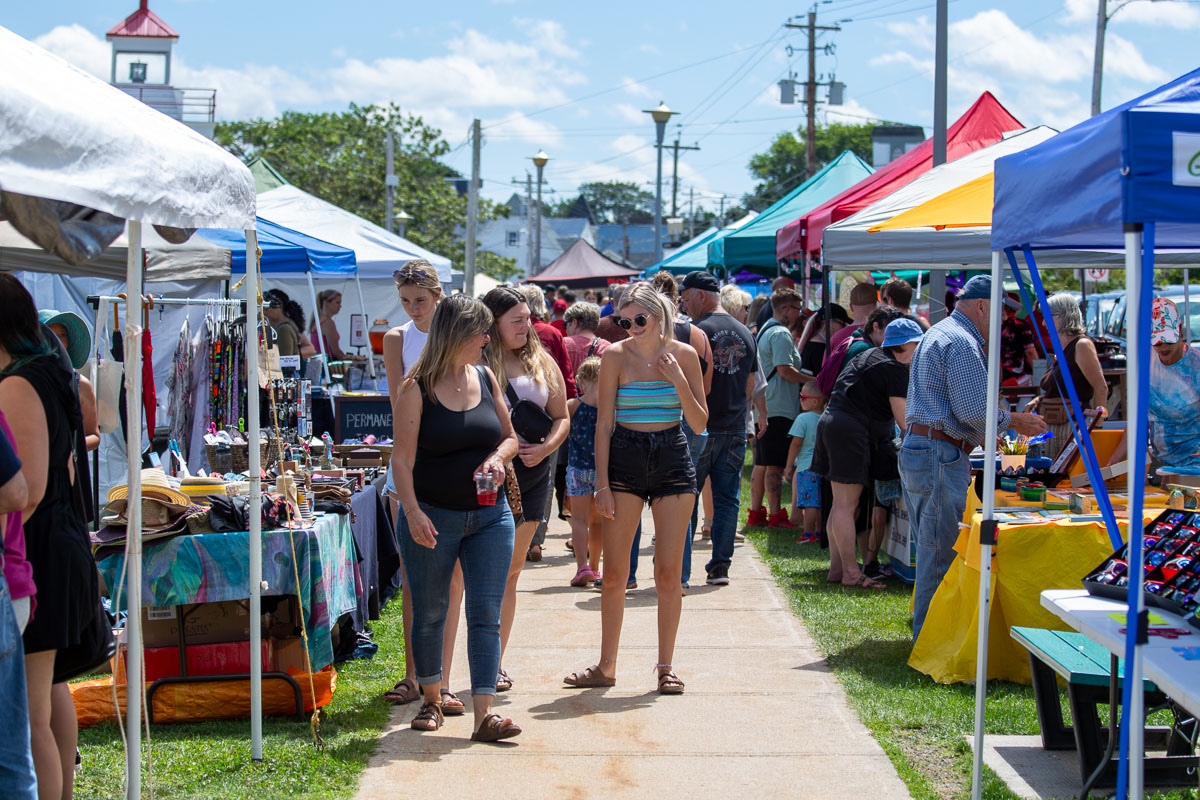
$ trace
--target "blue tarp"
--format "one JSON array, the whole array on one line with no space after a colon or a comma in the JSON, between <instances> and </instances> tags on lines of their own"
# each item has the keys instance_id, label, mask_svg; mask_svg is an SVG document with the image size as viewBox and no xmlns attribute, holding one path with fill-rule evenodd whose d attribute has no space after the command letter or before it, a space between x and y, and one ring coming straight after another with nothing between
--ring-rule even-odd
<instances>
[{"instance_id":1,"label":"blue tarp","mask_svg":"<svg viewBox=\"0 0 1200 800\"><path fill-rule=\"evenodd\" d=\"M353 275L357 269L354 251L312 237L261 218L256 219L259 250L263 251L259 266L263 273L304 273L310 271L319 275ZM197 233L215 244L230 250L232 255L231 272L245 273L245 231L230 229L199 229Z\"/></svg>"}]
</instances>

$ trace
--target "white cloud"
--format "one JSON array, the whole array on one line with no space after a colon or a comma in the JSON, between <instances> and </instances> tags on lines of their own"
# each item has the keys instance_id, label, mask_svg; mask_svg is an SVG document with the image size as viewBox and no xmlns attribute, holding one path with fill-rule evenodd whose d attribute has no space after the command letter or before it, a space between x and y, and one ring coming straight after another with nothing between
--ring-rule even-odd
<instances>
[{"instance_id":1,"label":"white cloud","mask_svg":"<svg viewBox=\"0 0 1200 800\"><path fill-rule=\"evenodd\" d=\"M1122 77L1146 84L1161 84L1169 80L1171 76L1163 70L1146 62L1141 53L1132 42L1109 31L1106 38L1104 68L1106 77Z\"/></svg>"},{"instance_id":2,"label":"white cloud","mask_svg":"<svg viewBox=\"0 0 1200 800\"><path fill-rule=\"evenodd\" d=\"M908 41L911 45L923 50L934 51L934 25L927 15L920 15L916 20L887 23L885 27L890 33L897 37Z\"/></svg>"},{"instance_id":3,"label":"white cloud","mask_svg":"<svg viewBox=\"0 0 1200 800\"><path fill-rule=\"evenodd\" d=\"M517 19L517 23L528 30L532 43L536 46L540 46L548 53L559 58L575 60L580 59L580 53L568 44L566 30L560 23L550 20Z\"/></svg>"},{"instance_id":4,"label":"white cloud","mask_svg":"<svg viewBox=\"0 0 1200 800\"><path fill-rule=\"evenodd\" d=\"M546 122L530 118L519 112L514 111L498 118L483 120L484 128L494 128L498 136L502 135L505 140L525 141L540 147L554 147L563 145L563 137L561 131L555 126Z\"/></svg>"},{"instance_id":5,"label":"white cloud","mask_svg":"<svg viewBox=\"0 0 1200 800\"><path fill-rule=\"evenodd\" d=\"M649 99L654 96L654 92L644 85L629 77L624 77L621 81L622 89L628 94Z\"/></svg>"},{"instance_id":6,"label":"white cloud","mask_svg":"<svg viewBox=\"0 0 1200 800\"><path fill-rule=\"evenodd\" d=\"M642 124L648 121L648 117L641 110L629 103L618 103L614 108L617 114L625 120L633 124Z\"/></svg>"},{"instance_id":7,"label":"white cloud","mask_svg":"<svg viewBox=\"0 0 1200 800\"><path fill-rule=\"evenodd\" d=\"M1119 3L1109 0L1110 26L1126 22L1150 26L1160 26L1189 29L1200 28L1200 10L1193 4L1186 2L1176 2L1172 0L1149 2L1126 2L1120 6L1119 13L1115 11ZM1066 0L1065 4L1067 11L1064 21L1069 24L1084 22L1092 26L1093 31L1097 17L1097 3L1093 0Z\"/></svg>"},{"instance_id":8,"label":"white cloud","mask_svg":"<svg viewBox=\"0 0 1200 800\"><path fill-rule=\"evenodd\" d=\"M882 121L884 118L869 109L853 98L846 98L844 104L840 106L824 106L824 113L826 124L833 123L860 124L870 121Z\"/></svg>"},{"instance_id":9,"label":"white cloud","mask_svg":"<svg viewBox=\"0 0 1200 800\"><path fill-rule=\"evenodd\" d=\"M107 82L111 76L112 55L110 45L78 24L57 26L47 33L34 39L34 43Z\"/></svg>"}]
</instances>

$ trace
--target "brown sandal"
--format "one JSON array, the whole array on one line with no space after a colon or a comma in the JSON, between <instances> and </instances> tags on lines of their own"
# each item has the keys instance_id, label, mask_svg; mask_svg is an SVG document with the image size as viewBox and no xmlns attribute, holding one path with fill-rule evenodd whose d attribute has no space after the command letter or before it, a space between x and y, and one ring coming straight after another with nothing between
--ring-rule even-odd
<instances>
[{"instance_id":1,"label":"brown sandal","mask_svg":"<svg viewBox=\"0 0 1200 800\"><path fill-rule=\"evenodd\" d=\"M850 584L841 584L850 588L862 588L874 590L883 590L887 588L887 585L879 581L877 581L865 575L865 573L860 573L860 577L854 582Z\"/></svg>"},{"instance_id":2,"label":"brown sandal","mask_svg":"<svg viewBox=\"0 0 1200 800\"><path fill-rule=\"evenodd\" d=\"M511 678L504 669L499 669L496 684L496 691L499 693L505 692L511 689L513 685L513 682Z\"/></svg>"},{"instance_id":3,"label":"brown sandal","mask_svg":"<svg viewBox=\"0 0 1200 800\"><path fill-rule=\"evenodd\" d=\"M428 732L437 731L443 724L444 718L440 702L425 701L416 715L411 722L410 727L415 730Z\"/></svg>"},{"instance_id":4,"label":"brown sandal","mask_svg":"<svg viewBox=\"0 0 1200 800\"><path fill-rule=\"evenodd\" d=\"M670 664L659 664L655 667L660 670L658 677L658 693L664 695L678 695L684 692L685 685L672 670Z\"/></svg>"},{"instance_id":5,"label":"brown sandal","mask_svg":"<svg viewBox=\"0 0 1200 800\"><path fill-rule=\"evenodd\" d=\"M498 714L492 713L485 717L478 730L471 735L470 740L478 742L495 742L516 737L523 730L510 719L501 718Z\"/></svg>"},{"instance_id":6,"label":"brown sandal","mask_svg":"<svg viewBox=\"0 0 1200 800\"><path fill-rule=\"evenodd\" d=\"M564 678L563 682L569 686L580 688L610 687L615 685L616 681L615 677L610 677L603 674L598 665L588 667L581 672L574 672Z\"/></svg>"},{"instance_id":7,"label":"brown sandal","mask_svg":"<svg viewBox=\"0 0 1200 800\"><path fill-rule=\"evenodd\" d=\"M392 689L385 692L383 696L386 701L392 704L401 705L406 704L421 697L420 690L416 680L412 677L408 677L397 683Z\"/></svg>"},{"instance_id":8,"label":"brown sandal","mask_svg":"<svg viewBox=\"0 0 1200 800\"><path fill-rule=\"evenodd\" d=\"M462 716L465 712L465 704L451 691L443 688L440 693L441 699L441 708L444 716Z\"/></svg>"}]
</instances>

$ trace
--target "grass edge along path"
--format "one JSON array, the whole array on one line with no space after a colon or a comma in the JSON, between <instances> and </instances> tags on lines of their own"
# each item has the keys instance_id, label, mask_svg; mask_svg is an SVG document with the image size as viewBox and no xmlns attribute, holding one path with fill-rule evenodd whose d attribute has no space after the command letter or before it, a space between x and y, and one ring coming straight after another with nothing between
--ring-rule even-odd
<instances>
[{"instance_id":1,"label":"grass edge along path","mask_svg":"<svg viewBox=\"0 0 1200 800\"><path fill-rule=\"evenodd\" d=\"M769 568L795 614L801 619L844 690L854 711L882 747L915 800L939 800L970 797L972 751L964 737L974 732L974 686L969 684L943 685L906 665L911 646L910 607L911 587L892 577L885 592L848 589L826 583L828 552L815 544L795 545L795 532L749 528L745 534ZM989 681L985 735L1037 735L1039 730L1031 687L1010 682ZM983 797L992 800L1014 800L1018 797L992 770L984 766ZM1197 800L1196 789L1161 793L1147 790L1147 796L1175 800ZM749 467L744 474L742 499L749 499ZM739 531L745 525L747 508L739 514ZM1064 719L1071 719L1063 690ZM730 578L737 580L736 556ZM785 503L791 500L785 488Z\"/></svg>"},{"instance_id":2,"label":"grass edge along path","mask_svg":"<svg viewBox=\"0 0 1200 800\"><path fill-rule=\"evenodd\" d=\"M150 726L150 747L143 741L143 796L160 798L242 800L335 800L352 796L392 710L380 697L400 676L405 665L401 631L401 604L398 597L382 609L381 619L372 623L372 635L379 648L373 659L337 663L337 685L331 704L323 709L322 731L326 746L324 753L315 750L309 725L292 717L265 717L263 724L263 763L251 761L249 720L239 720ZM122 796L124 760L121 733L114 724L106 724L80 731L81 768L74 785L77 800L108 800Z\"/></svg>"}]
</instances>

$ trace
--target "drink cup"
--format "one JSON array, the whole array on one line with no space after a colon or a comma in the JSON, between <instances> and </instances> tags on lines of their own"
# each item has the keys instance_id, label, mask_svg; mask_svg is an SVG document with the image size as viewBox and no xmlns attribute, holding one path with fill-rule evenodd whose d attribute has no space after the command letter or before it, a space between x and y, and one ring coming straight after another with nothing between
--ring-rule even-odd
<instances>
[{"instance_id":1,"label":"drink cup","mask_svg":"<svg viewBox=\"0 0 1200 800\"><path fill-rule=\"evenodd\" d=\"M474 474L477 492L477 501L480 506L491 506L495 505L497 498L497 486L493 476L490 472L482 472Z\"/></svg>"}]
</instances>

